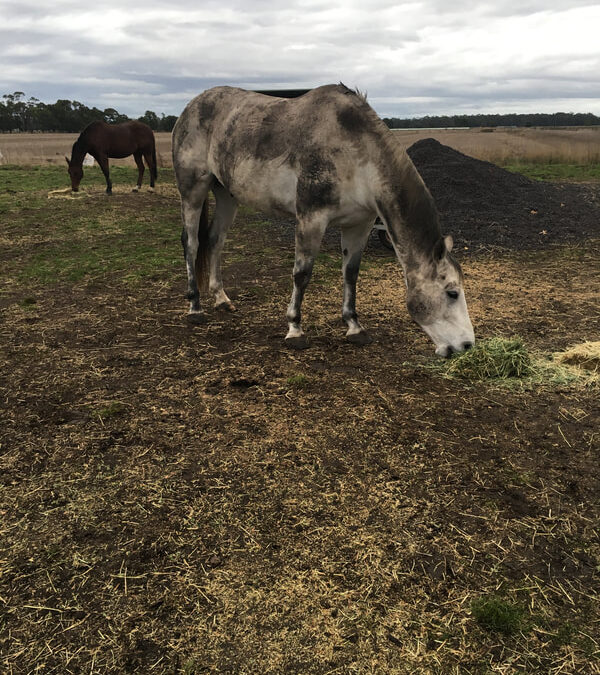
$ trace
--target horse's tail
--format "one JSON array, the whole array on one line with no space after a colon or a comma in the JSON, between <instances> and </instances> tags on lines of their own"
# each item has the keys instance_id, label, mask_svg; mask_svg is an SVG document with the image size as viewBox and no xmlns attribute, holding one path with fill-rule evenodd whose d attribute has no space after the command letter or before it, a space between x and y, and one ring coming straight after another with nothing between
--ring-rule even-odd
<instances>
[{"instance_id":1,"label":"horse's tail","mask_svg":"<svg viewBox=\"0 0 600 675\"><path fill-rule=\"evenodd\" d=\"M208 195L204 202L199 220L198 241L198 249L195 264L195 268L196 280L200 291L207 292L209 285L209 228Z\"/></svg>"},{"instance_id":2,"label":"horse's tail","mask_svg":"<svg viewBox=\"0 0 600 675\"><path fill-rule=\"evenodd\" d=\"M157 162L156 149L155 142L153 142L152 147L152 161L151 174L155 181L157 180Z\"/></svg>"}]
</instances>

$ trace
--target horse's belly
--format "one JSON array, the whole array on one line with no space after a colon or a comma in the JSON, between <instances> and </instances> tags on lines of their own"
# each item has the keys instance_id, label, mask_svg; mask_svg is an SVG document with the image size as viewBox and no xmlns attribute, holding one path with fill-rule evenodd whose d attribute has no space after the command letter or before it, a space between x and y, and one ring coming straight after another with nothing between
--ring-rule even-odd
<instances>
[{"instance_id":1,"label":"horse's belly","mask_svg":"<svg viewBox=\"0 0 600 675\"><path fill-rule=\"evenodd\" d=\"M237 162L229 180L223 179L224 183L234 197L239 203L270 213L285 213L293 216L296 212L296 198L297 176L294 170L288 165L277 162L267 162L261 163L251 160L243 160Z\"/></svg>"}]
</instances>

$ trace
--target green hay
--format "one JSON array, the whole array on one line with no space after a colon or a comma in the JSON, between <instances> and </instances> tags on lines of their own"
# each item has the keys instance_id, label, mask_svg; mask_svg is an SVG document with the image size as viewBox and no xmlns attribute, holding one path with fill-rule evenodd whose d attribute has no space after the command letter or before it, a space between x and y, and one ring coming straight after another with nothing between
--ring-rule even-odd
<instances>
[{"instance_id":1,"label":"green hay","mask_svg":"<svg viewBox=\"0 0 600 675\"><path fill-rule=\"evenodd\" d=\"M509 339L498 337L480 340L469 350L452 358L448 363L446 370L448 374L470 380L507 379L527 377L533 373L533 362L525 346L519 336Z\"/></svg>"}]
</instances>

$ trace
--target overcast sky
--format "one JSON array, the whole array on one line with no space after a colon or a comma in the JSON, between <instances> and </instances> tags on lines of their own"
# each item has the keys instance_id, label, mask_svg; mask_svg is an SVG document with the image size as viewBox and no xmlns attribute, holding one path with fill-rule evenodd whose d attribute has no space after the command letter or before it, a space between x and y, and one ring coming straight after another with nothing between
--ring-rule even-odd
<instances>
[{"instance_id":1,"label":"overcast sky","mask_svg":"<svg viewBox=\"0 0 600 675\"><path fill-rule=\"evenodd\" d=\"M0 0L0 95L20 91L49 103L65 98L103 109L110 107L134 117L148 111L178 115L189 100L208 87L225 84L253 89L307 88L338 81L367 93L370 103L382 117L485 112L600 112L600 3L596 0L426 0L419 2L307 0L143 0L51 0Z\"/></svg>"}]
</instances>

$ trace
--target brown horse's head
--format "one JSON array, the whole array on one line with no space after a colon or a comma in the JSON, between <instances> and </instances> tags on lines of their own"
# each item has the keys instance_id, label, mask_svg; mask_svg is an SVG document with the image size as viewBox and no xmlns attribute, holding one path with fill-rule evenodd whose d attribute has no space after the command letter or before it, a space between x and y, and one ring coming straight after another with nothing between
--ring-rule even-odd
<instances>
[{"instance_id":1,"label":"brown horse's head","mask_svg":"<svg viewBox=\"0 0 600 675\"><path fill-rule=\"evenodd\" d=\"M68 167L68 171L71 181L71 186L73 191L76 192L79 190L79 185L83 176L83 172L82 163L78 163L71 161L66 157L65 157Z\"/></svg>"}]
</instances>

